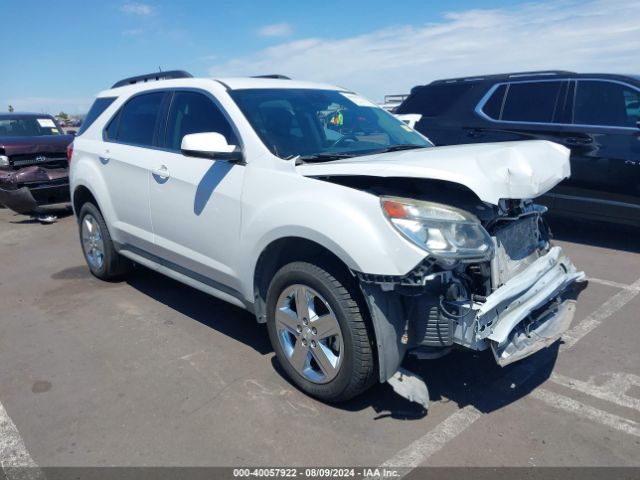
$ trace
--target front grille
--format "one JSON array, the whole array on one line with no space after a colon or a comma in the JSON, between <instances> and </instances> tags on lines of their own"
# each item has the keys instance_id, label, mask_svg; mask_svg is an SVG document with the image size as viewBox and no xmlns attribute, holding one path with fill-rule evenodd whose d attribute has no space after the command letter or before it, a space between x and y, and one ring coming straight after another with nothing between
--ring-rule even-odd
<instances>
[{"instance_id":1,"label":"front grille","mask_svg":"<svg viewBox=\"0 0 640 480\"><path fill-rule=\"evenodd\" d=\"M41 153L36 153L12 155L9 159L10 165L16 169L20 169L32 165L41 165L53 168L67 168L67 158L65 153L59 152L43 152Z\"/></svg>"}]
</instances>

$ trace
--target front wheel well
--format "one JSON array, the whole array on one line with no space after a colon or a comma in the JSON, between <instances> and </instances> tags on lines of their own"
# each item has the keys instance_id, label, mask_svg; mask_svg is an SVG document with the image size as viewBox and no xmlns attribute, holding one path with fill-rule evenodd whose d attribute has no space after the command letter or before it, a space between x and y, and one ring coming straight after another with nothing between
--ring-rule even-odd
<instances>
[{"instance_id":1,"label":"front wheel well","mask_svg":"<svg viewBox=\"0 0 640 480\"><path fill-rule=\"evenodd\" d=\"M267 291L273 277L277 271L285 265L297 261L305 261L325 268L336 278L344 282L357 282L349 267L337 256L327 248L313 241L298 237L286 237L274 241L265 248L258 259L254 274L254 290L255 312L258 322L266 323L266 301Z\"/></svg>"}]
</instances>

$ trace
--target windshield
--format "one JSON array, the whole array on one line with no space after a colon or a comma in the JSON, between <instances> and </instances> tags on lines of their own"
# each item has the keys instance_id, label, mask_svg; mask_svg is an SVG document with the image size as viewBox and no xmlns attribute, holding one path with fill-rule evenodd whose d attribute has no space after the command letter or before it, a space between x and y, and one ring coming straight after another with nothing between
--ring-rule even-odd
<instances>
[{"instance_id":1,"label":"windshield","mask_svg":"<svg viewBox=\"0 0 640 480\"><path fill-rule=\"evenodd\" d=\"M421 148L432 146L427 139L381 108L356 94L330 90L300 89L248 89L232 91L231 95L266 146L277 156L287 159L298 156L305 160L317 160L341 158L402 149Z\"/></svg>"},{"instance_id":2,"label":"windshield","mask_svg":"<svg viewBox=\"0 0 640 480\"><path fill-rule=\"evenodd\" d=\"M8 137L12 136L23 137L40 136L61 135L61 133L51 117L16 117L14 118L0 118L0 137Z\"/></svg>"}]
</instances>

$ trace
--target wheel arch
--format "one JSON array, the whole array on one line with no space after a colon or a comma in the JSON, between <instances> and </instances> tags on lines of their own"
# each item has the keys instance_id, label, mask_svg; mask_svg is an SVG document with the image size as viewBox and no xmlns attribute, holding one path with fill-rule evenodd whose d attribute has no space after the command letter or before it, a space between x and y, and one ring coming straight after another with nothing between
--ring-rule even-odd
<instances>
[{"instance_id":1,"label":"wheel arch","mask_svg":"<svg viewBox=\"0 0 640 480\"><path fill-rule=\"evenodd\" d=\"M89 202L93 203L100 212L100 206L95 196L91 190L83 184L76 186L73 192L72 199L72 206L77 218L79 216L81 208L85 203Z\"/></svg>"},{"instance_id":2,"label":"wheel arch","mask_svg":"<svg viewBox=\"0 0 640 480\"><path fill-rule=\"evenodd\" d=\"M316 241L307 238L296 236L286 236L271 241L261 252L256 262L253 277L254 306L256 317L259 323L266 323L266 295L271 280L276 272L286 264L296 261L307 261L331 269L333 274L338 275L345 281L357 281L351 270L352 260L348 258L342 258L330 248Z\"/></svg>"}]
</instances>

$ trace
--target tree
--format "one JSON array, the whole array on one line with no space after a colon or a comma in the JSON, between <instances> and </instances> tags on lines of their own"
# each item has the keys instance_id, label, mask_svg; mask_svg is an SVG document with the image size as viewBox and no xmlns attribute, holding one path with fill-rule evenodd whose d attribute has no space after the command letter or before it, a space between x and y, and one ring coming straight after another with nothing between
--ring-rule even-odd
<instances>
[{"instance_id":1,"label":"tree","mask_svg":"<svg viewBox=\"0 0 640 480\"><path fill-rule=\"evenodd\" d=\"M10 113L14 112L14 107L11 105L8 106L8 110Z\"/></svg>"},{"instance_id":2,"label":"tree","mask_svg":"<svg viewBox=\"0 0 640 480\"><path fill-rule=\"evenodd\" d=\"M56 116L59 118L66 120L69 118L68 114L62 111Z\"/></svg>"}]
</instances>

